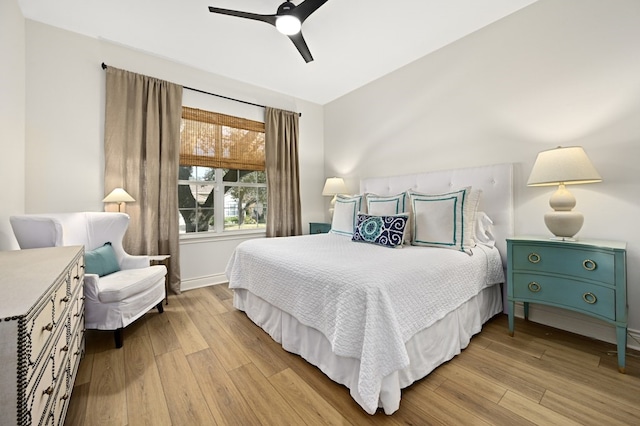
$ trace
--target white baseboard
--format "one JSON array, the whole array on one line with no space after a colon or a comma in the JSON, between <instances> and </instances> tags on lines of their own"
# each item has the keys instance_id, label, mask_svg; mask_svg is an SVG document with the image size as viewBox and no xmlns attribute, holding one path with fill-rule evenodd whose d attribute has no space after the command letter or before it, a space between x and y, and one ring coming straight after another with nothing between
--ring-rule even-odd
<instances>
[{"instance_id":1,"label":"white baseboard","mask_svg":"<svg viewBox=\"0 0 640 426\"><path fill-rule=\"evenodd\" d=\"M228 279L225 274L216 274L212 275L194 278L188 279L183 279L181 282L181 291L185 291L208 286L226 283Z\"/></svg>"},{"instance_id":2,"label":"white baseboard","mask_svg":"<svg viewBox=\"0 0 640 426\"><path fill-rule=\"evenodd\" d=\"M539 304L529 304L529 320L546 325L592 338L610 343L616 343L616 338L615 327L610 324L592 317L575 312ZM636 350L640 350L640 330L634 330L628 329L627 347ZM522 303L516 303L515 316L520 318L524 318L524 309Z\"/></svg>"}]
</instances>

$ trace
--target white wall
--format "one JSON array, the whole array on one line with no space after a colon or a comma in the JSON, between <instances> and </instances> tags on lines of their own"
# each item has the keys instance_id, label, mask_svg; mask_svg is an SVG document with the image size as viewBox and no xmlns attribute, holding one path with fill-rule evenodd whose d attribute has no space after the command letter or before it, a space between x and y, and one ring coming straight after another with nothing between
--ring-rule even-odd
<instances>
[{"instance_id":1,"label":"white wall","mask_svg":"<svg viewBox=\"0 0 640 426\"><path fill-rule=\"evenodd\" d=\"M26 20L26 168L25 209L27 213L102 210L104 161L103 146L105 73L101 67L101 63L203 90L264 105L301 112L300 127L300 158L302 202L302 218L304 223L321 219L324 211L323 199L319 196L324 180L323 159L323 112L321 106L232 80L107 42L87 37L32 21ZM241 239L224 239L220 240L188 241L181 245L181 269L184 288L224 281L224 268L233 249ZM197 107L213 106L219 112L242 115L260 119L261 109L185 91L184 100Z\"/></svg>"},{"instance_id":2,"label":"white wall","mask_svg":"<svg viewBox=\"0 0 640 426\"><path fill-rule=\"evenodd\" d=\"M550 235L542 221L553 188L528 188L526 182L537 152L560 145L583 145L603 179L603 183L570 187L578 201L577 209L585 214L585 224L578 237L627 241L629 325L637 334L640 329L640 227L636 224L640 213L640 165L640 49L640 3L636 0L540 0L532 5L325 106L325 175L344 176L351 191L357 192L359 178L507 162L515 163L515 234ZM614 342L614 329L590 318L533 305L530 318Z\"/></svg>"},{"instance_id":3,"label":"white wall","mask_svg":"<svg viewBox=\"0 0 640 426\"><path fill-rule=\"evenodd\" d=\"M18 247L9 224L8 218L13 214L20 213L24 210L24 191L25 125L25 21L19 8L17 0L2 0L0 4L0 61L0 151L4 152L0 157L0 176L3 184L0 190L0 250L16 249Z\"/></svg>"}]
</instances>

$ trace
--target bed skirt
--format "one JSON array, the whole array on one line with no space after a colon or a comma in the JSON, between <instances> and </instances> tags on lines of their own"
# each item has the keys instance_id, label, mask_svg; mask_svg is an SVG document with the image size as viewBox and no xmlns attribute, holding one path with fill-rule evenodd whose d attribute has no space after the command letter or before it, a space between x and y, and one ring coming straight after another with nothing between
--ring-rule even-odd
<instances>
[{"instance_id":1,"label":"bed skirt","mask_svg":"<svg viewBox=\"0 0 640 426\"><path fill-rule=\"evenodd\" d=\"M471 337L480 331L483 324L496 314L502 312L502 287L498 284L487 288L431 326L417 333L405 343L410 362L409 366L388 375L382 379L378 405L388 416L399 409L402 389L427 375L438 366L451 359L469 344ZM290 315L244 289L234 289L234 307L245 312L250 319L265 331L287 351L299 355L318 368L332 380L349 388L352 398L364 409L363 403L358 392L358 382L360 363L358 359L335 355L332 351L330 341L316 329L306 326ZM376 413L365 410L371 415Z\"/></svg>"}]
</instances>

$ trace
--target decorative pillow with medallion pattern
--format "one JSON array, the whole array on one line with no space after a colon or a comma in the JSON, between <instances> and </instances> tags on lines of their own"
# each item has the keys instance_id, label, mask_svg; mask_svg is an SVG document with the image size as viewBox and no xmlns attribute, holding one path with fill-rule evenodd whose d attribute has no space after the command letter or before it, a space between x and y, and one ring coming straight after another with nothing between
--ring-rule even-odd
<instances>
[{"instance_id":1,"label":"decorative pillow with medallion pattern","mask_svg":"<svg viewBox=\"0 0 640 426\"><path fill-rule=\"evenodd\" d=\"M403 241L409 218L409 213L403 213L394 215L380 216L358 213L352 239L352 241L370 243L392 248L402 247Z\"/></svg>"}]
</instances>

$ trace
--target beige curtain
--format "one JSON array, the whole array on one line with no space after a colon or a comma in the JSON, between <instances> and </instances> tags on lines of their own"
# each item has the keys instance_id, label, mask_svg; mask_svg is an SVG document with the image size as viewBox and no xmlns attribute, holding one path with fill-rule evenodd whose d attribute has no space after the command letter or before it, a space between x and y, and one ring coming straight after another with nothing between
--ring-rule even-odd
<instances>
[{"instance_id":1,"label":"beige curtain","mask_svg":"<svg viewBox=\"0 0 640 426\"><path fill-rule=\"evenodd\" d=\"M131 218L124 242L125 249L132 254L170 254L170 289L179 294L180 283L177 183L182 102L182 87L168 82L108 66L106 75L105 142L105 195L116 187L123 187L136 201L125 205L124 210ZM118 208L106 206L107 209Z\"/></svg>"},{"instance_id":2,"label":"beige curtain","mask_svg":"<svg viewBox=\"0 0 640 426\"><path fill-rule=\"evenodd\" d=\"M265 151L268 203L267 225L266 232L267 237L293 236L302 234L301 211L299 180L298 149L299 122L298 113L280 110L274 108L266 107L265 112Z\"/></svg>"}]
</instances>

